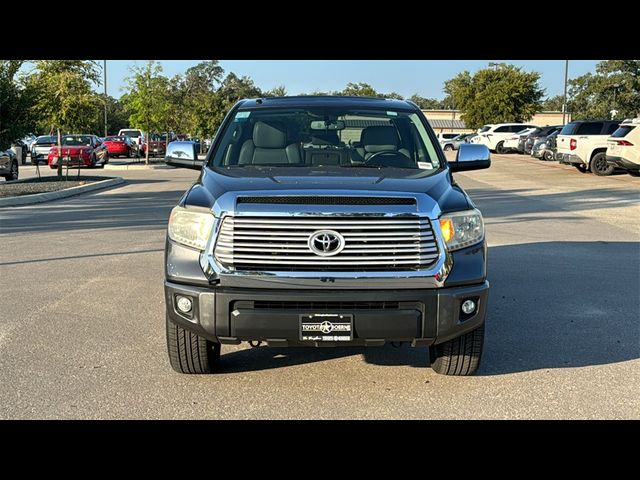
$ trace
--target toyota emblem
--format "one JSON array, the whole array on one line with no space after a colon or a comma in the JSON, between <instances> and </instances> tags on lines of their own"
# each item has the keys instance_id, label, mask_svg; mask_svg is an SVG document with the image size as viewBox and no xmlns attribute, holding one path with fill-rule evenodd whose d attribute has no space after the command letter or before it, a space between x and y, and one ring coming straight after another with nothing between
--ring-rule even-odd
<instances>
[{"instance_id":1,"label":"toyota emblem","mask_svg":"<svg viewBox=\"0 0 640 480\"><path fill-rule=\"evenodd\" d=\"M310 235L308 242L308 246L312 252L319 256L332 256L341 252L346 244L343 236L337 232L332 230L319 230Z\"/></svg>"}]
</instances>

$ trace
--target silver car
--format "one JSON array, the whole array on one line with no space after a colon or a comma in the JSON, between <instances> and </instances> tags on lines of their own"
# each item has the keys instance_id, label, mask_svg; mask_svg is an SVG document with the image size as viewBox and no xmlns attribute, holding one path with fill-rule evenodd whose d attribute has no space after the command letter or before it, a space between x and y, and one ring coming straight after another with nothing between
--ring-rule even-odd
<instances>
[{"instance_id":1,"label":"silver car","mask_svg":"<svg viewBox=\"0 0 640 480\"><path fill-rule=\"evenodd\" d=\"M51 148L57 141L57 136L47 136L39 136L32 144L31 151L31 163L34 164L42 162L47 163L48 159L48 155Z\"/></svg>"}]
</instances>

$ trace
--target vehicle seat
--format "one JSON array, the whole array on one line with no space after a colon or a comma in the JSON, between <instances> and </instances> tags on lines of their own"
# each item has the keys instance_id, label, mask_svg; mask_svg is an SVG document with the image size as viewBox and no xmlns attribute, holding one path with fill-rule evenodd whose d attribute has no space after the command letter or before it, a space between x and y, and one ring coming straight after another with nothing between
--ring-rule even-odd
<instances>
[{"instance_id":1,"label":"vehicle seat","mask_svg":"<svg viewBox=\"0 0 640 480\"><path fill-rule=\"evenodd\" d=\"M242 146L239 155L238 164L251 164L255 165L264 164L297 164L301 163L301 157L298 144L292 143L287 145L285 130L281 125L273 124L269 124L259 121L254 124L252 138L245 141Z\"/></svg>"},{"instance_id":2,"label":"vehicle seat","mask_svg":"<svg viewBox=\"0 0 640 480\"><path fill-rule=\"evenodd\" d=\"M404 148L399 148L399 139L395 127L391 126L369 126L362 130L361 141L364 152L364 159L366 160L372 156L375 153L383 151L397 151L410 158L410 152Z\"/></svg>"}]
</instances>

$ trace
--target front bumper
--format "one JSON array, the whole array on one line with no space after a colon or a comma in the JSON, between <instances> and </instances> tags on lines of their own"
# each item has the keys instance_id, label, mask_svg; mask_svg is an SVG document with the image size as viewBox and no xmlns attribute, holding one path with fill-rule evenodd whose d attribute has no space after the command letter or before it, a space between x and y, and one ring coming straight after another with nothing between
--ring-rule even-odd
<instances>
[{"instance_id":1,"label":"front bumper","mask_svg":"<svg viewBox=\"0 0 640 480\"><path fill-rule=\"evenodd\" d=\"M222 343L238 344L242 341L263 341L272 346L306 345L311 346L380 345L392 341L406 341L415 346L424 346L443 342L461 335L480 326L485 320L489 283L485 281L479 284L438 289L384 290L291 290L223 289L189 286L165 281L165 299L167 314L171 321L210 340ZM300 341L300 314L336 313L353 315L353 340L348 342ZM178 312L176 306L176 294L192 298L191 318ZM467 299L473 299L477 305L475 312L466 316L461 310L461 304Z\"/></svg>"},{"instance_id":2,"label":"front bumper","mask_svg":"<svg viewBox=\"0 0 640 480\"><path fill-rule=\"evenodd\" d=\"M627 170L636 171L640 171L640 164L634 163L622 157L616 156L611 156L607 155L606 158L608 164Z\"/></svg>"},{"instance_id":3,"label":"front bumper","mask_svg":"<svg viewBox=\"0 0 640 480\"><path fill-rule=\"evenodd\" d=\"M80 165L81 166L91 166L91 158L85 158L81 156L68 156L70 157L65 156L62 161L62 165L76 166ZM59 159L56 155L48 158L48 163L51 168L57 168Z\"/></svg>"}]
</instances>

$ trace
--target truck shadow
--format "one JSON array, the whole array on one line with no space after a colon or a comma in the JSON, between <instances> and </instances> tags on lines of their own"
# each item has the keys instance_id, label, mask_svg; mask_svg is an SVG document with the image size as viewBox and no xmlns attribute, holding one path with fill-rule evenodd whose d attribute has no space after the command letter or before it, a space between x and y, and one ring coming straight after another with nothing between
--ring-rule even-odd
<instances>
[{"instance_id":1,"label":"truck shadow","mask_svg":"<svg viewBox=\"0 0 640 480\"><path fill-rule=\"evenodd\" d=\"M640 244L633 242L602 242L547 242L491 247L489 253L491 290L487 316L487 330L482 363L477 375L498 375L544 369L567 368L609 364L640 358ZM383 347L359 348L268 348L248 349L222 354L221 373L262 370L316 362L361 354L366 363L385 366L429 367L428 350L404 345L397 349L387 345Z\"/></svg>"}]
</instances>

